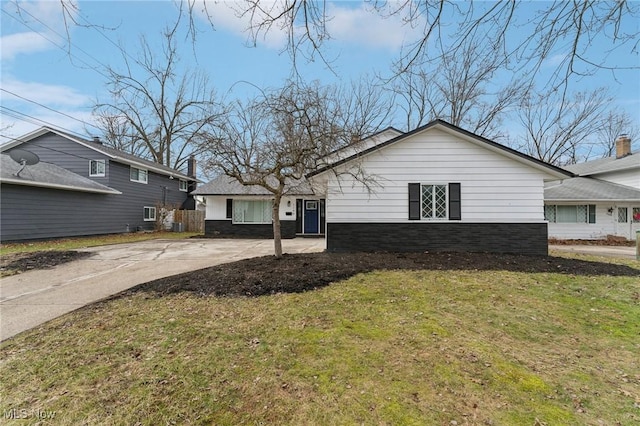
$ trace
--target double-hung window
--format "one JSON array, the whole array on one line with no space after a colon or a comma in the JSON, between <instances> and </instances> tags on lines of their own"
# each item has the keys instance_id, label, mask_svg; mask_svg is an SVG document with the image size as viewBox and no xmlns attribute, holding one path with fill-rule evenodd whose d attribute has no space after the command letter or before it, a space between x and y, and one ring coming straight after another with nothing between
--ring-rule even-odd
<instances>
[{"instance_id":1,"label":"double-hung window","mask_svg":"<svg viewBox=\"0 0 640 426\"><path fill-rule=\"evenodd\" d=\"M180 179L179 182L179 190L183 192L187 192L188 190L188 184L186 180Z\"/></svg>"},{"instance_id":2,"label":"double-hung window","mask_svg":"<svg viewBox=\"0 0 640 426\"><path fill-rule=\"evenodd\" d=\"M143 183L147 184L148 180L148 171L143 169L141 169L131 166L130 169L130 180L134 182Z\"/></svg>"},{"instance_id":3,"label":"double-hung window","mask_svg":"<svg viewBox=\"0 0 640 426\"><path fill-rule=\"evenodd\" d=\"M461 187L460 183L437 184L428 183L424 184L418 183L409 183L409 220L461 220Z\"/></svg>"},{"instance_id":4,"label":"double-hung window","mask_svg":"<svg viewBox=\"0 0 640 426\"><path fill-rule=\"evenodd\" d=\"M155 221L156 219L156 207L144 206L143 211L143 217L144 221Z\"/></svg>"},{"instance_id":5,"label":"double-hung window","mask_svg":"<svg viewBox=\"0 0 640 426\"><path fill-rule=\"evenodd\" d=\"M272 218L273 200L233 200L233 223L240 224L272 224Z\"/></svg>"},{"instance_id":6,"label":"double-hung window","mask_svg":"<svg viewBox=\"0 0 640 426\"><path fill-rule=\"evenodd\" d=\"M90 160L89 169L89 176L92 177L104 177L106 174L106 161L104 160Z\"/></svg>"}]
</instances>

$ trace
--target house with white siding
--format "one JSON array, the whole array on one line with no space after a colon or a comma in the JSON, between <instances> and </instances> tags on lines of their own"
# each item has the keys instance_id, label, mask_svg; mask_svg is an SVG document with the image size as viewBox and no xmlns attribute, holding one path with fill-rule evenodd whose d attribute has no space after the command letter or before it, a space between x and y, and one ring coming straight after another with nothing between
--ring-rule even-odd
<instances>
[{"instance_id":1,"label":"house with white siding","mask_svg":"<svg viewBox=\"0 0 640 426\"><path fill-rule=\"evenodd\" d=\"M398 136L309 174L308 178L317 192L326 199L326 242L328 251L467 251L547 255L547 223L544 217L544 182L571 177L571 173L469 132L439 119L415 130ZM360 181L348 170L355 167L365 172L366 178Z\"/></svg>"},{"instance_id":2,"label":"house with white siding","mask_svg":"<svg viewBox=\"0 0 640 426\"><path fill-rule=\"evenodd\" d=\"M545 217L549 223L549 237L561 239L605 239L612 236L635 240L640 227L640 156L631 152L631 140L625 135L621 135L616 141L616 155L609 157L564 167L574 173L575 177L545 183Z\"/></svg>"},{"instance_id":3,"label":"house with white siding","mask_svg":"<svg viewBox=\"0 0 640 426\"><path fill-rule=\"evenodd\" d=\"M386 138L363 144L361 149L330 157L334 161L307 175L310 192L291 195L284 203L280 217L303 225L297 229L303 235L308 213L316 221L309 228L325 235L327 251L466 251L547 255L547 223L544 217L544 182L573 177L571 173L464 130L438 119L410 132L386 131ZM260 201L257 194L231 194L239 188L228 191L216 190L216 194L206 195L207 210L206 221L228 220L230 236L244 226L235 202ZM262 216L263 225L268 225L268 218ZM210 202L217 206L210 209Z\"/></svg>"}]
</instances>

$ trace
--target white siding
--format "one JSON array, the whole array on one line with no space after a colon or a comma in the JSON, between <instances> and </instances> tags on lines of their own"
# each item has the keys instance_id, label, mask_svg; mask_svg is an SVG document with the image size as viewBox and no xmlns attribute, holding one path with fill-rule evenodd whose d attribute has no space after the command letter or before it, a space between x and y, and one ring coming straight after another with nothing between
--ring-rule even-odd
<instances>
[{"instance_id":1,"label":"white siding","mask_svg":"<svg viewBox=\"0 0 640 426\"><path fill-rule=\"evenodd\" d=\"M639 169L622 171L621 171L597 175L593 177L611 182L632 187L640 190L640 167Z\"/></svg>"},{"instance_id":2,"label":"white siding","mask_svg":"<svg viewBox=\"0 0 640 426\"><path fill-rule=\"evenodd\" d=\"M363 157L361 165L368 175L374 177L375 183L368 182L372 192L368 191L363 184L347 174L342 174L337 178L330 172L318 177L318 181L326 179L327 191L327 222L399 222L408 221L408 183L443 184L454 182L461 182L462 222L539 222L544 220L543 207L543 179L548 176L541 171L501 154L438 129L430 129ZM346 166L354 167L353 162L336 169L339 173L347 171Z\"/></svg>"},{"instance_id":3,"label":"white siding","mask_svg":"<svg viewBox=\"0 0 640 426\"><path fill-rule=\"evenodd\" d=\"M636 231L640 230L640 223L633 223L631 217L632 207L640 207L637 205L619 205L622 207L628 207L628 223L617 223L617 207L619 206L614 203L606 203L604 204L596 204L596 223L591 224L587 223L574 224L570 223L548 223L548 230L549 238L566 239L581 239L585 240L606 239L608 235L620 236L630 239L635 240ZM575 204L587 204L586 202L582 203L569 203L560 202L547 204L555 204L568 205ZM612 213L608 212L609 208L613 208Z\"/></svg>"},{"instance_id":4,"label":"white siding","mask_svg":"<svg viewBox=\"0 0 640 426\"><path fill-rule=\"evenodd\" d=\"M230 196L205 196L206 202L206 211L205 220L226 220L226 200L234 197ZM295 197L283 197L279 211L281 220L295 220L296 216ZM252 197L235 197L239 199L271 199L274 197L262 196L256 196ZM287 211L291 213L291 215L286 215ZM290 201L290 205L286 205L288 201Z\"/></svg>"}]
</instances>

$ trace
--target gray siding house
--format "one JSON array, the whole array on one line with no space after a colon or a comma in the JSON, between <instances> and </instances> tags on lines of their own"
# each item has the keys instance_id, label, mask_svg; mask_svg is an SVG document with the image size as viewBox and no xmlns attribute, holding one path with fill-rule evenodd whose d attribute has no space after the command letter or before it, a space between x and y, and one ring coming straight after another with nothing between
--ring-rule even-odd
<instances>
[{"instance_id":1,"label":"gray siding house","mask_svg":"<svg viewBox=\"0 0 640 426\"><path fill-rule=\"evenodd\" d=\"M2 242L116 233L154 229L159 207L186 208L195 204L188 193L196 187L195 162L190 163L190 171L184 173L102 145L98 140L86 140L49 127L44 127L0 147L2 166L0 173L0 239ZM12 149L26 150L37 155L41 161L34 165L28 165L18 173L21 166L8 156Z\"/></svg>"}]
</instances>

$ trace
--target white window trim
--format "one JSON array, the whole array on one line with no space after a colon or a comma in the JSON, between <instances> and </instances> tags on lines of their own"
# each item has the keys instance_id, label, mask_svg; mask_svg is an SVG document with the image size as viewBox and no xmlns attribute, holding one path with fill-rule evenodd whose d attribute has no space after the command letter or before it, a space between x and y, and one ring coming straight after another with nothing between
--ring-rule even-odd
<instances>
[{"instance_id":1,"label":"white window trim","mask_svg":"<svg viewBox=\"0 0 640 426\"><path fill-rule=\"evenodd\" d=\"M106 175L106 160L89 160L89 177L105 177ZM103 171L99 173L92 174L91 169L92 171L92 165L95 161L96 164L102 164L102 169Z\"/></svg>"},{"instance_id":2,"label":"white window trim","mask_svg":"<svg viewBox=\"0 0 640 426\"><path fill-rule=\"evenodd\" d=\"M188 183L186 180L180 179L179 180L179 191L186 192L188 192ZM183 187L183 183L184 185L184 190Z\"/></svg>"},{"instance_id":3,"label":"white window trim","mask_svg":"<svg viewBox=\"0 0 640 426\"><path fill-rule=\"evenodd\" d=\"M144 206L143 209L143 219L146 223L147 222L155 221L157 217L157 212L156 207L152 206ZM146 218L145 215L147 209L149 209L150 212L153 212L153 218Z\"/></svg>"},{"instance_id":4,"label":"white window trim","mask_svg":"<svg viewBox=\"0 0 640 426\"><path fill-rule=\"evenodd\" d=\"M132 166L130 166L130 181L140 183L147 184L148 182L148 170ZM137 175L138 175L139 178L140 173L138 172L143 171L145 172L146 180L132 179L131 176L131 170L133 170L134 169L138 171Z\"/></svg>"},{"instance_id":5,"label":"white window trim","mask_svg":"<svg viewBox=\"0 0 640 426\"><path fill-rule=\"evenodd\" d=\"M420 183L420 220L427 221L449 221L449 183L445 183L439 182L441 183ZM432 217L428 218L423 216L423 186L445 186L445 217L441 218L436 217Z\"/></svg>"}]
</instances>

